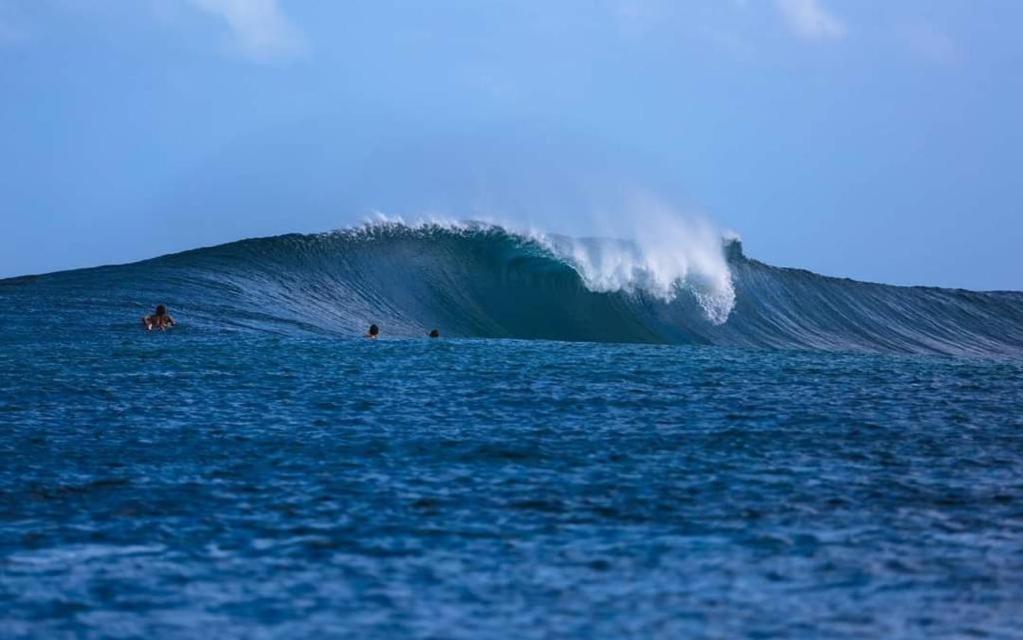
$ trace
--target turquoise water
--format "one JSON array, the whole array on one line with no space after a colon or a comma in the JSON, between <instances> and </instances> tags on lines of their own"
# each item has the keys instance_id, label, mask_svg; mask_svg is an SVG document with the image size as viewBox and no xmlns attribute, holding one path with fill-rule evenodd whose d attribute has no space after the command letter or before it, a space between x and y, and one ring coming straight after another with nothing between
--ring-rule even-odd
<instances>
[{"instance_id":1,"label":"turquoise water","mask_svg":"<svg viewBox=\"0 0 1023 640\"><path fill-rule=\"evenodd\" d=\"M493 228L410 228L391 225L335 234L251 240L127 265L0 281L0 634L5 638L624 638L1019 638L1023 571L1023 293L893 287L829 278L751 261L734 242L714 259L662 260L624 242L530 238ZM140 318L158 302L166 303L180 324L168 332L142 332ZM382 325L381 341L359 339L371 321ZM434 326L444 338L423 337Z\"/></svg>"}]
</instances>

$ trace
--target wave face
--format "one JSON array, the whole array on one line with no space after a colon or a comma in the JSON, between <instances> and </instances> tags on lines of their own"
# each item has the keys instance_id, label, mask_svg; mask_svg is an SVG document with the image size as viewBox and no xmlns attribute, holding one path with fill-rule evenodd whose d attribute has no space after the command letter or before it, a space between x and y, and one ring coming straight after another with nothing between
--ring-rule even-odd
<instances>
[{"instance_id":1,"label":"wave face","mask_svg":"<svg viewBox=\"0 0 1023 640\"><path fill-rule=\"evenodd\" d=\"M498 226L475 223L409 225L387 222L326 234L284 236L247 240L165 256L132 264L0 280L0 330L79 332L97 326L123 330L158 301L168 305L187 331L260 331L361 335L372 321L381 325L388 337L421 336L436 326L445 336L720 345L742 347L1019 356L1023 353L1023 292L978 292L924 287L900 287L825 277L806 271L773 267L745 257L738 242L689 242L682 249L606 239L579 239L536 233L517 233Z\"/></svg>"}]
</instances>

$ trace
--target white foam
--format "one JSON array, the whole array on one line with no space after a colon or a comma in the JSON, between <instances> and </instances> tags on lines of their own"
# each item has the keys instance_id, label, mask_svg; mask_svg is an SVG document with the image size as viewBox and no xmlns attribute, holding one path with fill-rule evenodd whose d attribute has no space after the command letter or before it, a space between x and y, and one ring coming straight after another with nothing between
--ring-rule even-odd
<instances>
[{"instance_id":1,"label":"white foam","mask_svg":"<svg viewBox=\"0 0 1023 640\"><path fill-rule=\"evenodd\" d=\"M593 291L634 293L642 291L666 302L673 302L683 290L694 296L711 322L721 324L727 320L734 306L735 296L731 273L724 255L722 237L710 224L698 219L687 220L680 218L669 224L659 224L629 241L601 238L572 238L560 236L548 236L541 238L557 255L576 268L587 287Z\"/></svg>"}]
</instances>

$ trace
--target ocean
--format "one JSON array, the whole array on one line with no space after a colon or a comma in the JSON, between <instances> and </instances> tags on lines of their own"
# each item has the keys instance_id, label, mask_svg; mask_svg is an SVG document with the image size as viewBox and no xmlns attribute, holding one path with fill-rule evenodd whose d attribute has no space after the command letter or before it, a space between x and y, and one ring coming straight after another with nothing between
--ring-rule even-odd
<instances>
[{"instance_id":1,"label":"ocean","mask_svg":"<svg viewBox=\"0 0 1023 640\"><path fill-rule=\"evenodd\" d=\"M650 245L517 232L485 224L409 225L386 223L333 233L248 240L125 265L0 280L0 636L7 638L324 638L1021 638L1023 588L1023 293L968 291L862 283L767 265L745 256L738 241L672 253ZM166 332L145 332L139 319L157 303L166 303L179 325ZM379 341L361 338L371 322L382 327Z\"/></svg>"}]
</instances>

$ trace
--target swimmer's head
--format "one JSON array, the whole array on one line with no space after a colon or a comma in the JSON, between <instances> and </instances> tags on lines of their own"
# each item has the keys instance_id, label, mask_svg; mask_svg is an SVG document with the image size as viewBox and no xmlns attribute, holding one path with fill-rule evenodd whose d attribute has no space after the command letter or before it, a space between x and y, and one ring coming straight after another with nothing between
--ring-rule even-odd
<instances>
[{"instance_id":1,"label":"swimmer's head","mask_svg":"<svg viewBox=\"0 0 1023 640\"><path fill-rule=\"evenodd\" d=\"M379 335L379 327L375 324L371 324L368 331L368 335L371 336L375 337Z\"/></svg>"},{"instance_id":2,"label":"swimmer's head","mask_svg":"<svg viewBox=\"0 0 1023 640\"><path fill-rule=\"evenodd\" d=\"M429 336L431 338L439 338L440 334L438 329L434 329L430 331Z\"/></svg>"},{"instance_id":3,"label":"swimmer's head","mask_svg":"<svg viewBox=\"0 0 1023 640\"><path fill-rule=\"evenodd\" d=\"M155 315L160 316L166 315L166 309L165 305L161 304L156 306Z\"/></svg>"}]
</instances>

